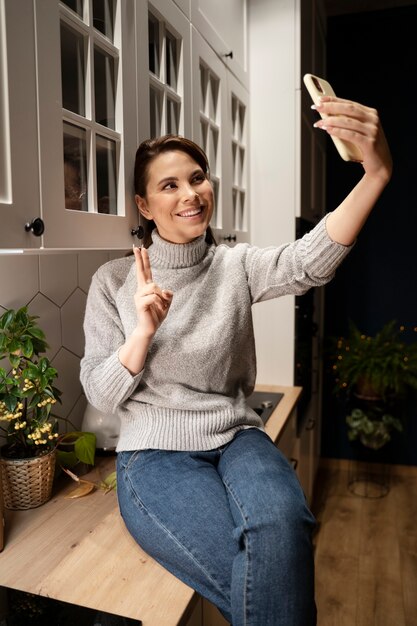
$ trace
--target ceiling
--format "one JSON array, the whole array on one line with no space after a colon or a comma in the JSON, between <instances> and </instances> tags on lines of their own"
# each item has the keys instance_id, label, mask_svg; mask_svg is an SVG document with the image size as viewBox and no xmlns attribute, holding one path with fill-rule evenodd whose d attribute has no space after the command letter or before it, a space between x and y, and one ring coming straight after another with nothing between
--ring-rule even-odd
<instances>
[{"instance_id":1,"label":"ceiling","mask_svg":"<svg viewBox=\"0 0 417 626\"><path fill-rule=\"evenodd\" d=\"M362 12L393 8L397 8L405 6L417 5L417 0L325 0L326 11L328 16Z\"/></svg>"}]
</instances>

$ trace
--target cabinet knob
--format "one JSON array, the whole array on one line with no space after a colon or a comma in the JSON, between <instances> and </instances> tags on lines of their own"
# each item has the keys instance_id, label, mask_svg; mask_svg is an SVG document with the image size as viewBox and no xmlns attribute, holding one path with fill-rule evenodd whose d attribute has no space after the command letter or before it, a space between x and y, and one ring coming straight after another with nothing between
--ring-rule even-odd
<instances>
[{"instance_id":1,"label":"cabinet knob","mask_svg":"<svg viewBox=\"0 0 417 626\"><path fill-rule=\"evenodd\" d=\"M131 234L132 236L136 236L138 239L142 239L144 235L144 230L142 226L140 224L137 228L133 229L131 229Z\"/></svg>"},{"instance_id":2,"label":"cabinet knob","mask_svg":"<svg viewBox=\"0 0 417 626\"><path fill-rule=\"evenodd\" d=\"M31 231L33 235L37 236L37 237L41 236L44 232L45 231L45 227L44 223L42 219L38 217L39 218L35 218L31 221L25 224L25 228L26 232L27 232Z\"/></svg>"},{"instance_id":3,"label":"cabinet knob","mask_svg":"<svg viewBox=\"0 0 417 626\"><path fill-rule=\"evenodd\" d=\"M225 236L224 235L223 240L231 242L236 242L236 234L229 234Z\"/></svg>"}]
</instances>

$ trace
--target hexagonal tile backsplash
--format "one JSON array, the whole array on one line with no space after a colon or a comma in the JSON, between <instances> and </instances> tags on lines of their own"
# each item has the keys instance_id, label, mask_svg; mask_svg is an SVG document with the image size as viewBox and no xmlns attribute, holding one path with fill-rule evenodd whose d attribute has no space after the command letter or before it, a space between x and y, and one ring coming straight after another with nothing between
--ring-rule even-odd
<instances>
[{"instance_id":1,"label":"hexagonal tile backsplash","mask_svg":"<svg viewBox=\"0 0 417 626\"><path fill-rule=\"evenodd\" d=\"M47 355L58 371L59 376L55 385L62 391L62 405L57 408L57 414L70 420L77 428L81 426L86 400L79 379L79 367L84 345L84 336L82 326L87 294L92 276L98 267L116 256L123 256L123 251L119 254L93 251L84 251L78 253L17 256L0 256L0 314L7 308L19 308L27 304L31 313L39 316L39 324L44 331L49 345Z\"/></svg>"}]
</instances>

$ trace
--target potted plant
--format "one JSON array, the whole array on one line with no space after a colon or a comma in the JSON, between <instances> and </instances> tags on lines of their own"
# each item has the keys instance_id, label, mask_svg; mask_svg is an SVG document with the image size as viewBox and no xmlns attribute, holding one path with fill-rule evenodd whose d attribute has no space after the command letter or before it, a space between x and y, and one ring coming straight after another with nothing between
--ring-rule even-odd
<instances>
[{"instance_id":1,"label":"potted plant","mask_svg":"<svg viewBox=\"0 0 417 626\"><path fill-rule=\"evenodd\" d=\"M350 441L358 440L365 446L374 450L378 450L391 440L391 434L393 430L402 432L403 428L401 421L390 414L385 412L381 407L374 407L374 409L369 409L365 412L363 409L357 408L352 409L350 413L346 418L346 422L348 426L348 437Z\"/></svg>"},{"instance_id":2,"label":"potted plant","mask_svg":"<svg viewBox=\"0 0 417 626\"><path fill-rule=\"evenodd\" d=\"M349 333L347 337L340 337L332 339L330 358L332 369L336 384L334 390L336 394L345 393L352 408L346 418L349 441L359 441L368 448L377 450L390 441L392 432L403 430L401 421L393 415L399 402L409 388L417 389L417 342L407 344L402 338L403 327L398 328L395 321L390 321L382 327L380 331L373 336L367 336L358 329L352 321L349 325Z\"/></svg>"},{"instance_id":3,"label":"potted plant","mask_svg":"<svg viewBox=\"0 0 417 626\"><path fill-rule=\"evenodd\" d=\"M339 337L332 340L332 347L330 357L336 381L336 392L353 392L357 397L370 400L375 399L386 401L393 397L402 397L408 388L417 389L417 342L408 344L400 337L404 327L397 328L396 321L389 321L374 337L363 334L351 321L349 325L349 333L347 337Z\"/></svg>"},{"instance_id":4,"label":"potted plant","mask_svg":"<svg viewBox=\"0 0 417 626\"><path fill-rule=\"evenodd\" d=\"M17 310L9 309L0 317L0 360L6 359L6 368L0 366L0 433L6 437L6 443L1 447L0 463L6 508L31 508L45 502L50 496L56 461L58 445L70 442L73 447L72 453L61 453L58 462L65 465L73 465L74 459L90 464L94 464L95 442L95 434L76 431L67 432L60 434L58 420L62 419L53 414L53 406L60 401L61 392L53 384L59 373L50 363L46 356L40 356L48 347L44 333L37 323L38 316L30 315L26 306ZM32 485L32 480L36 476L41 482L36 486ZM70 454L69 463L66 454Z\"/></svg>"}]
</instances>

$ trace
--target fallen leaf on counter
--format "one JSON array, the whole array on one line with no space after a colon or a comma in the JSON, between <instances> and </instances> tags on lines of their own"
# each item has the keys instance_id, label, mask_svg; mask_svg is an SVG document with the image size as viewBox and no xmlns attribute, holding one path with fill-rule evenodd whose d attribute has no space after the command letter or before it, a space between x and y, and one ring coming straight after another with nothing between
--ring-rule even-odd
<instances>
[{"instance_id":1,"label":"fallen leaf on counter","mask_svg":"<svg viewBox=\"0 0 417 626\"><path fill-rule=\"evenodd\" d=\"M95 489L95 484L89 481L79 480L79 486L65 495L65 499L73 499L82 497L88 494Z\"/></svg>"}]
</instances>

